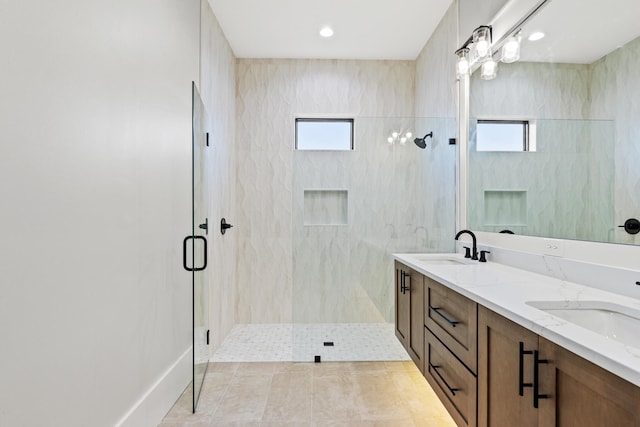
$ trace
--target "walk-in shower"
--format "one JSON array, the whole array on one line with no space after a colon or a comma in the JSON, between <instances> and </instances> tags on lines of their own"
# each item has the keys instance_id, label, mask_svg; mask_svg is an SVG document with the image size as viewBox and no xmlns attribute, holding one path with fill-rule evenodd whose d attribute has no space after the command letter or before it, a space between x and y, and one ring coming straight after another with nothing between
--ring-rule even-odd
<instances>
[{"instance_id":1,"label":"walk-in shower","mask_svg":"<svg viewBox=\"0 0 640 427\"><path fill-rule=\"evenodd\" d=\"M447 145L448 137L455 137L455 120L442 118L398 118L356 117L354 149L349 151L293 151L293 204L293 273L293 361L348 361L395 360L407 358L394 336L394 274L391 254L395 252L427 252L442 248L441 238L444 227L447 243L454 232L454 213L441 224L433 223L435 206L453 206L454 188L447 194L428 191L435 186L436 170L448 169L451 177L450 187L454 181L455 147ZM432 137L434 156L416 156L415 147L400 140L390 143L388 136L393 129L435 129L415 142L421 148L426 147L425 138ZM433 138L433 134L442 136L442 141Z\"/></svg>"}]
</instances>

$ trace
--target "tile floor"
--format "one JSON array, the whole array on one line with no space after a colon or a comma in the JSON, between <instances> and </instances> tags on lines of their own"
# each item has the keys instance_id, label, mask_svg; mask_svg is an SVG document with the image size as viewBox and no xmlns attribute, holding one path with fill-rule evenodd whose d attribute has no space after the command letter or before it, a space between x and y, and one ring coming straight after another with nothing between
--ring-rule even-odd
<instances>
[{"instance_id":1,"label":"tile floor","mask_svg":"<svg viewBox=\"0 0 640 427\"><path fill-rule=\"evenodd\" d=\"M386 426L396 427L409 426L454 427L454 423L424 378L412 362L356 362L322 363L263 362L251 363L229 362L211 362L204 383L197 413L191 414L191 388L187 389L162 422L159 427L193 426L202 427L229 426Z\"/></svg>"},{"instance_id":2,"label":"tile floor","mask_svg":"<svg viewBox=\"0 0 640 427\"><path fill-rule=\"evenodd\" d=\"M313 362L316 355L321 356L321 361L368 361L411 360L395 336L394 324L380 323L353 323L347 324L333 323L331 324L237 324L212 357L211 362L231 362L282 361ZM334 346L323 346L324 341L334 342Z\"/></svg>"}]
</instances>

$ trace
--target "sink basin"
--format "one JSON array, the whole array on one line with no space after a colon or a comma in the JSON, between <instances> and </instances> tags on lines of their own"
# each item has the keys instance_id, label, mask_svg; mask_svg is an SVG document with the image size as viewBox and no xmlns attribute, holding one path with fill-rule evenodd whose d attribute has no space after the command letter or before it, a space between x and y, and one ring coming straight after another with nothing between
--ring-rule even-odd
<instances>
[{"instance_id":1,"label":"sink basin","mask_svg":"<svg viewBox=\"0 0 640 427\"><path fill-rule=\"evenodd\" d=\"M611 303L596 301L530 301L526 304L608 338L634 347L640 347L640 310Z\"/></svg>"},{"instance_id":2,"label":"sink basin","mask_svg":"<svg viewBox=\"0 0 640 427\"><path fill-rule=\"evenodd\" d=\"M430 265L455 265L459 266L464 265L471 265L470 261L464 258L460 258L453 254L449 255L435 254L423 254L414 256L414 258L422 263Z\"/></svg>"}]
</instances>

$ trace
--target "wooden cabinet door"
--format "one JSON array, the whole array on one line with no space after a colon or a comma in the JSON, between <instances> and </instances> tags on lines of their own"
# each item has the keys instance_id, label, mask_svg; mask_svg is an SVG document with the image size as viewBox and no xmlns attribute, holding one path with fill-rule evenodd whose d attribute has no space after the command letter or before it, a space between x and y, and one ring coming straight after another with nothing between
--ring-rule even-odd
<instances>
[{"instance_id":1,"label":"wooden cabinet door","mask_svg":"<svg viewBox=\"0 0 640 427\"><path fill-rule=\"evenodd\" d=\"M640 388L580 357L571 352L541 337L539 341L540 355L548 362L540 367L540 394L546 394L550 397L539 401L540 415L540 426L585 427L640 427Z\"/></svg>"},{"instance_id":2,"label":"wooden cabinet door","mask_svg":"<svg viewBox=\"0 0 640 427\"><path fill-rule=\"evenodd\" d=\"M479 305L478 310L478 425L494 427L514 426L525 427L538 425L538 410L533 407L533 387L523 387L523 396L520 396L520 383L531 384L533 380L533 352L538 347L538 335ZM521 355L520 343L522 343L524 351L532 351Z\"/></svg>"},{"instance_id":3,"label":"wooden cabinet door","mask_svg":"<svg viewBox=\"0 0 640 427\"><path fill-rule=\"evenodd\" d=\"M424 324L475 374L477 373L477 304L464 296L425 276L424 281Z\"/></svg>"},{"instance_id":4,"label":"wooden cabinet door","mask_svg":"<svg viewBox=\"0 0 640 427\"><path fill-rule=\"evenodd\" d=\"M395 266L395 334L405 349L408 347L408 343L410 327L410 292L405 289L405 284L410 280L405 280L408 273L409 275L409 268L396 261Z\"/></svg>"},{"instance_id":5,"label":"wooden cabinet door","mask_svg":"<svg viewBox=\"0 0 640 427\"><path fill-rule=\"evenodd\" d=\"M423 275L413 270L410 270L410 276L407 276L410 290L409 294L410 296L409 324L410 332L409 330L408 351L410 356L421 372L424 373L424 360L423 356L424 350L424 293Z\"/></svg>"},{"instance_id":6,"label":"wooden cabinet door","mask_svg":"<svg viewBox=\"0 0 640 427\"><path fill-rule=\"evenodd\" d=\"M477 391L476 378L470 370L444 346L429 329L424 327L425 339L424 361L425 365L424 375L443 404L458 426L476 427L477 423L476 417Z\"/></svg>"}]
</instances>

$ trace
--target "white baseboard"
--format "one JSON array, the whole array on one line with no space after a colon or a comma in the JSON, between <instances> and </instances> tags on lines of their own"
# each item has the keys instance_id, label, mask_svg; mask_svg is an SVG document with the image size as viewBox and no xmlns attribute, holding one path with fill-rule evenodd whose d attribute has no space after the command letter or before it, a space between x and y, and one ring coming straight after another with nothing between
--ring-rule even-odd
<instances>
[{"instance_id":1,"label":"white baseboard","mask_svg":"<svg viewBox=\"0 0 640 427\"><path fill-rule=\"evenodd\" d=\"M132 407L116 424L117 427L156 427L180 396L192 379L192 348L189 347L159 378Z\"/></svg>"}]
</instances>

